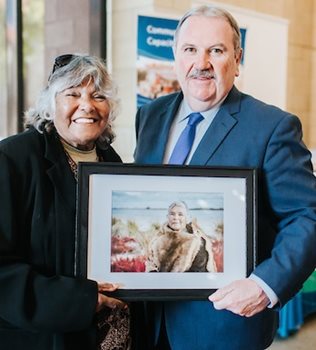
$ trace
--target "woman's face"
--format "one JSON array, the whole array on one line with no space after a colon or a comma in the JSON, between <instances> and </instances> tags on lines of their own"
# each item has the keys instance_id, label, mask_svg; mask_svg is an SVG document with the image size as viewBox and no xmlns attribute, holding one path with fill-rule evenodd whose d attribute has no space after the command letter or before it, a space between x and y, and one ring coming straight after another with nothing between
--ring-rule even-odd
<instances>
[{"instance_id":1,"label":"woman's face","mask_svg":"<svg viewBox=\"0 0 316 350\"><path fill-rule=\"evenodd\" d=\"M56 110L54 120L54 124L59 136L72 146L82 150L91 150L94 146L96 141L104 131L107 126L110 109L108 102L105 96L96 90L92 79L84 81L80 86L69 88L57 94L56 99Z\"/></svg>"},{"instance_id":2,"label":"woman's face","mask_svg":"<svg viewBox=\"0 0 316 350\"><path fill-rule=\"evenodd\" d=\"M169 211L167 216L168 222L168 226L172 229L176 231L178 231L184 229L186 225L187 221L187 214L185 208L184 208L180 206L176 206L168 210Z\"/></svg>"}]
</instances>

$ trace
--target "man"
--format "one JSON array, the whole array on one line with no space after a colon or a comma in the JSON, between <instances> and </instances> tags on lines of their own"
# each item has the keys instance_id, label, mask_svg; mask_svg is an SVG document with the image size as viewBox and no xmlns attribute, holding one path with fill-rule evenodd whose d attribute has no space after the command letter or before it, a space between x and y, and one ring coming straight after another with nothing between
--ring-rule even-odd
<instances>
[{"instance_id":1,"label":"man","mask_svg":"<svg viewBox=\"0 0 316 350\"><path fill-rule=\"evenodd\" d=\"M154 340L157 349L167 349L169 343L172 350L222 349L235 350L263 350L271 344L278 324L277 309L284 304L297 292L316 265L316 182L312 172L310 154L302 142L301 125L298 118L275 107L266 104L240 92L234 86L234 79L239 73L239 65L242 53L240 46L240 33L237 23L231 15L223 10L208 5L190 11L180 20L175 36L174 50L176 71L182 92L162 97L143 107L137 112L136 129L138 141L134 159L138 163L180 163L192 165L254 167L258 169L258 264L250 277L236 281L218 290L205 301L152 303L148 308L155 321ZM191 112L200 112L203 120L191 121ZM183 156L178 152L185 149L193 138L193 143L187 156Z\"/></svg>"}]
</instances>

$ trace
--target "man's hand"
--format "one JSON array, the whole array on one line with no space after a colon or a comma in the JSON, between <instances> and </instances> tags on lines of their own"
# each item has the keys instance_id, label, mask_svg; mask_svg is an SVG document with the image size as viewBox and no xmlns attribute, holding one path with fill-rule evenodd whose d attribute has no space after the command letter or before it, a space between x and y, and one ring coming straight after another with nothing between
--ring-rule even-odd
<instances>
[{"instance_id":1,"label":"man's hand","mask_svg":"<svg viewBox=\"0 0 316 350\"><path fill-rule=\"evenodd\" d=\"M260 286L254 281L250 279L244 279L235 281L224 287L219 289L211 295L210 294L209 299L213 304L215 309L220 310L225 309L230 311L241 316L249 317L253 316L258 313L265 309L270 302L269 298L267 296Z\"/></svg>"}]
</instances>

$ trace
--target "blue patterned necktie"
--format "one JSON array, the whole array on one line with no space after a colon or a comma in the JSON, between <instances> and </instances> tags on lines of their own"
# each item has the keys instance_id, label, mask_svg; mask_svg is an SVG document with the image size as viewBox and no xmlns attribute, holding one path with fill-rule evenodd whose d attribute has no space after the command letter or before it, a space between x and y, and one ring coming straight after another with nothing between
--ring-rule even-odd
<instances>
[{"instance_id":1,"label":"blue patterned necktie","mask_svg":"<svg viewBox=\"0 0 316 350\"><path fill-rule=\"evenodd\" d=\"M171 164L184 164L190 152L195 137L196 129L197 124L201 122L204 118L200 113L191 113L189 116L188 122L185 128L182 132L175 146L168 163Z\"/></svg>"}]
</instances>

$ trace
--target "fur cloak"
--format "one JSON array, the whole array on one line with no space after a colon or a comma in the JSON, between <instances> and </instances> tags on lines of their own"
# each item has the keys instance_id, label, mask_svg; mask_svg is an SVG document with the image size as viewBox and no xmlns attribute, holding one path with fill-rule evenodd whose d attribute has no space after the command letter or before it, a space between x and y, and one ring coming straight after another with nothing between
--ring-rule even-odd
<instances>
[{"instance_id":1,"label":"fur cloak","mask_svg":"<svg viewBox=\"0 0 316 350\"><path fill-rule=\"evenodd\" d=\"M210 238L201 232L198 228L191 224L188 224L185 230L179 231L173 230L165 223L151 241L149 248L149 254L148 261L146 265L146 271L157 272L184 272L189 271L194 261L202 246L202 237L205 241L205 248L207 256L207 262L206 269L210 272L216 272L216 266L214 260L212 248L212 243Z\"/></svg>"}]
</instances>

